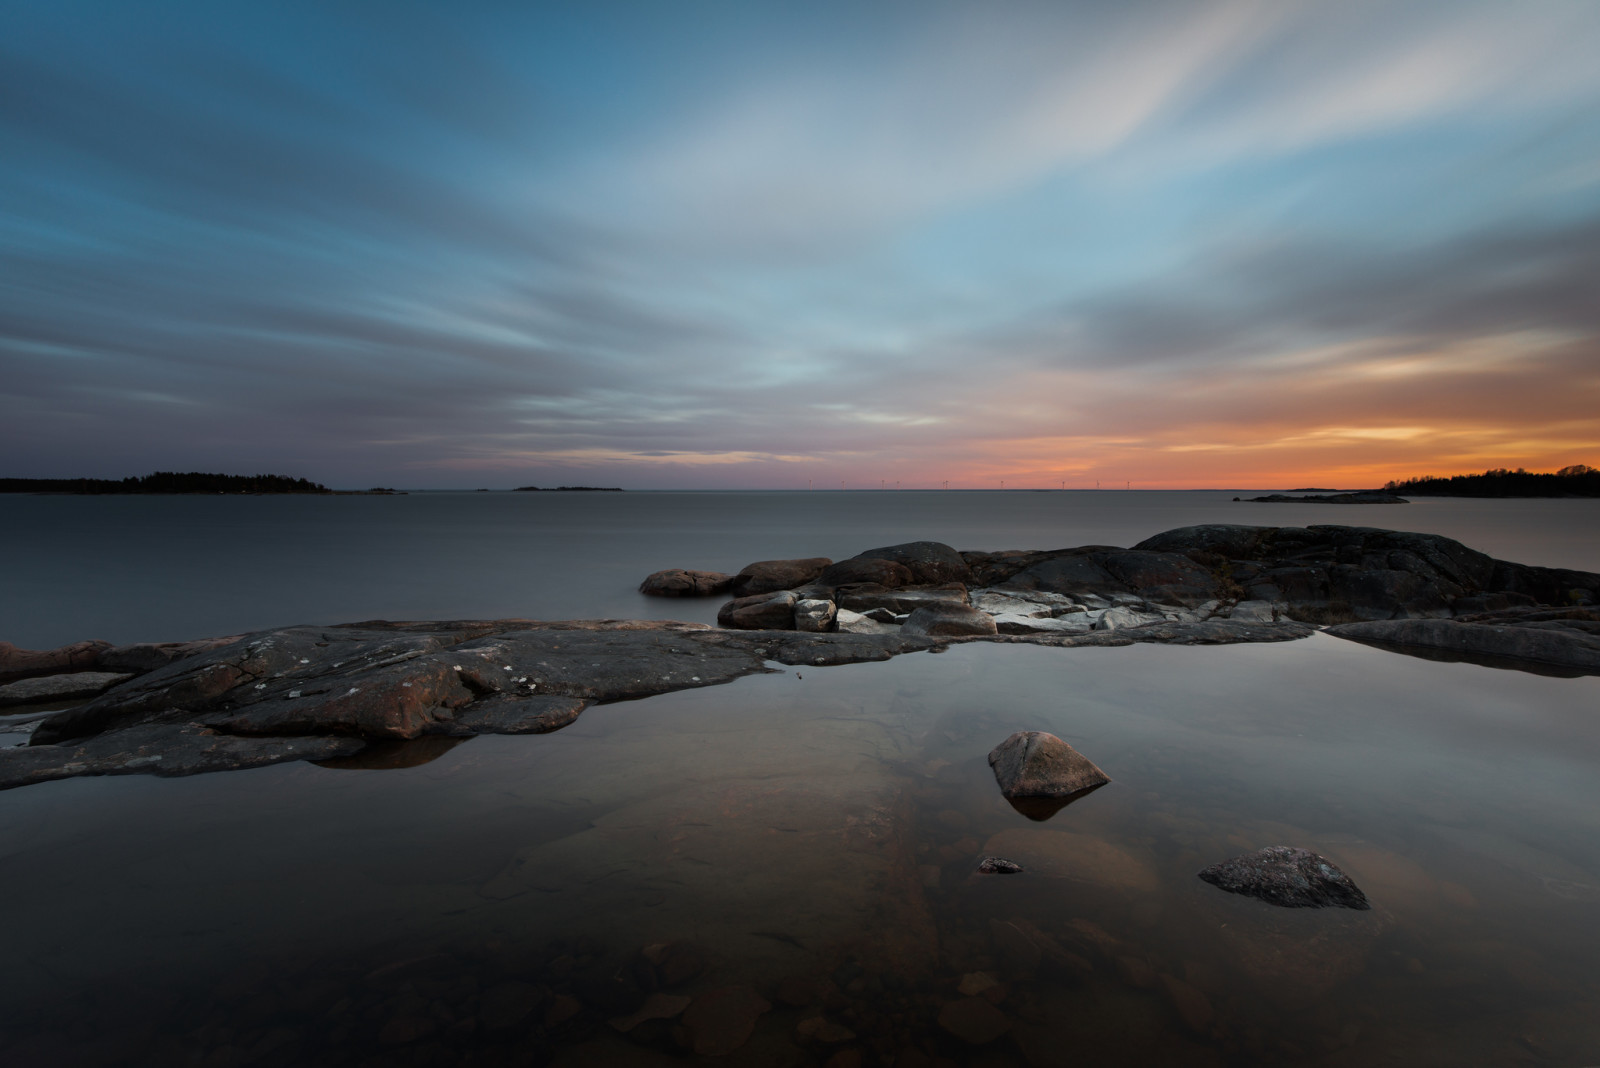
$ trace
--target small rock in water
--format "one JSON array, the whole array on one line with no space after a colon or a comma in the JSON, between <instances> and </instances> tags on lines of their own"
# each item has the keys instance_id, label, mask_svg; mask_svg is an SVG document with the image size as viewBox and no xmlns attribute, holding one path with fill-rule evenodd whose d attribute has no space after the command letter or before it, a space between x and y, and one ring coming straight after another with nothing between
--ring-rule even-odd
<instances>
[{"instance_id":1,"label":"small rock in water","mask_svg":"<svg viewBox=\"0 0 1600 1068\"><path fill-rule=\"evenodd\" d=\"M1103 771L1054 734L1037 731L1020 731L1013 734L991 751L988 758L1004 797L1067 797L1104 784L1110 781Z\"/></svg>"},{"instance_id":2,"label":"small rock in water","mask_svg":"<svg viewBox=\"0 0 1600 1068\"><path fill-rule=\"evenodd\" d=\"M649 995L639 1009L630 1015L614 1017L609 1021L611 1026L619 1031L626 1032L646 1021L657 1019L670 1019L679 1015L690 1005L691 998L684 995L673 995L657 992Z\"/></svg>"},{"instance_id":3,"label":"small rock in water","mask_svg":"<svg viewBox=\"0 0 1600 1068\"><path fill-rule=\"evenodd\" d=\"M945 1004L939 1014L938 1023L944 1030L972 1045L982 1045L993 1041L1010 1029L1010 1021L1002 1012L986 999L979 997L964 997Z\"/></svg>"},{"instance_id":4,"label":"small rock in water","mask_svg":"<svg viewBox=\"0 0 1600 1068\"><path fill-rule=\"evenodd\" d=\"M1284 846L1273 846L1227 860L1197 873L1199 878L1228 892L1254 897L1282 907L1302 908L1342 907L1365 911L1371 907L1365 895L1342 870L1322 856L1307 850Z\"/></svg>"},{"instance_id":5,"label":"small rock in water","mask_svg":"<svg viewBox=\"0 0 1600 1068\"><path fill-rule=\"evenodd\" d=\"M990 856L984 859L977 868L979 872L985 874L1013 874L1020 873L1024 870L1021 865L1003 858Z\"/></svg>"}]
</instances>

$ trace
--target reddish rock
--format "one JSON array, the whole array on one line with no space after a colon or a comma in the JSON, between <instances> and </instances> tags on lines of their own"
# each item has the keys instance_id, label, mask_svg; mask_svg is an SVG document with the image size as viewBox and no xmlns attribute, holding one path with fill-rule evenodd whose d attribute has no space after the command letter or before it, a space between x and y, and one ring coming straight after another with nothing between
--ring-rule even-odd
<instances>
[{"instance_id":1,"label":"reddish rock","mask_svg":"<svg viewBox=\"0 0 1600 1068\"><path fill-rule=\"evenodd\" d=\"M910 569L899 563L889 560L857 557L835 563L824 569L818 578L819 583L833 587L856 584L874 584L891 590L913 583L915 579Z\"/></svg>"},{"instance_id":2,"label":"reddish rock","mask_svg":"<svg viewBox=\"0 0 1600 1068\"><path fill-rule=\"evenodd\" d=\"M21 649L9 642L0 641L0 683L38 676L95 670L103 653L112 647L108 641L84 641L50 650L37 651Z\"/></svg>"},{"instance_id":3,"label":"reddish rock","mask_svg":"<svg viewBox=\"0 0 1600 1068\"><path fill-rule=\"evenodd\" d=\"M723 605L718 611L718 625L735 629L756 630L778 629L785 630L794 629L796 596L787 590L738 598Z\"/></svg>"},{"instance_id":4,"label":"reddish rock","mask_svg":"<svg viewBox=\"0 0 1600 1068\"><path fill-rule=\"evenodd\" d=\"M746 987L735 986L714 990L699 996L684 1013L683 1022L690 1035L693 1052L705 1056L722 1056L738 1050L750 1037L760 1016L773 1007L756 992Z\"/></svg>"},{"instance_id":5,"label":"reddish rock","mask_svg":"<svg viewBox=\"0 0 1600 1068\"><path fill-rule=\"evenodd\" d=\"M730 589L735 598L792 589L814 581L833 562L828 558L806 558L800 559L759 561L746 566L733 579Z\"/></svg>"},{"instance_id":6,"label":"reddish rock","mask_svg":"<svg viewBox=\"0 0 1600 1068\"><path fill-rule=\"evenodd\" d=\"M733 583L733 577L724 573L681 569L667 569L650 574L639 587L639 592L653 596L676 597L697 597L717 595L726 592Z\"/></svg>"},{"instance_id":7,"label":"reddish rock","mask_svg":"<svg viewBox=\"0 0 1600 1068\"><path fill-rule=\"evenodd\" d=\"M994 1041L1010 1029L1010 1020L988 1000L980 997L964 997L944 1004L938 1018L939 1025L949 1033L972 1045L982 1045Z\"/></svg>"},{"instance_id":8,"label":"reddish rock","mask_svg":"<svg viewBox=\"0 0 1600 1068\"><path fill-rule=\"evenodd\" d=\"M1162 974L1160 981L1186 1025L1198 1035L1209 1036L1214 1015L1211 1004L1204 994L1189 983L1170 975Z\"/></svg>"},{"instance_id":9,"label":"reddish rock","mask_svg":"<svg viewBox=\"0 0 1600 1068\"><path fill-rule=\"evenodd\" d=\"M1004 797L1068 797L1110 781L1103 771L1054 734L1036 731L1015 732L992 751L988 758Z\"/></svg>"},{"instance_id":10,"label":"reddish rock","mask_svg":"<svg viewBox=\"0 0 1600 1068\"><path fill-rule=\"evenodd\" d=\"M985 636L998 634L995 618L984 612L961 604L940 604L921 607L912 612L902 626L902 634L925 636Z\"/></svg>"}]
</instances>

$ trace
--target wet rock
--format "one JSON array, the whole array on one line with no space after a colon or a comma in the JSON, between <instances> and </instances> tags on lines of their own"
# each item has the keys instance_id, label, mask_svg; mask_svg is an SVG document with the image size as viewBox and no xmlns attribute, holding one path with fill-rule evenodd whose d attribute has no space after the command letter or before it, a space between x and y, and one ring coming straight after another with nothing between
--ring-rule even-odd
<instances>
[{"instance_id":1,"label":"wet rock","mask_svg":"<svg viewBox=\"0 0 1600 1068\"><path fill-rule=\"evenodd\" d=\"M1365 910L1371 907L1363 893L1346 874L1330 861L1312 851L1286 846L1272 846L1231 859L1200 871L1199 878L1228 892L1257 898L1275 905L1291 908L1313 908L1336 907Z\"/></svg>"},{"instance_id":2,"label":"wet rock","mask_svg":"<svg viewBox=\"0 0 1600 1068\"><path fill-rule=\"evenodd\" d=\"M1024 635L1036 634L1051 635L1074 635L1087 633L1093 629L1093 620L1089 615L1082 613L1061 618L1004 613L993 616L998 633Z\"/></svg>"},{"instance_id":3,"label":"wet rock","mask_svg":"<svg viewBox=\"0 0 1600 1068\"><path fill-rule=\"evenodd\" d=\"M937 1019L940 1027L970 1045L984 1045L997 1039L1010 1029L1010 1021L1003 1012L986 999L979 997L964 997L944 1004Z\"/></svg>"},{"instance_id":4,"label":"wet rock","mask_svg":"<svg viewBox=\"0 0 1600 1068\"><path fill-rule=\"evenodd\" d=\"M1327 628L1327 632L1337 637L1404 650L1419 649L1442 653L1456 659L1487 663L1497 667L1496 661L1546 665L1576 674L1600 674L1600 636L1571 626L1536 627L1531 622L1519 625L1513 619L1500 623L1431 619L1411 619L1348 623Z\"/></svg>"},{"instance_id":5,"label":"wet rock","mask_svg":"<svg viewBox=\"0 0 1600 1068\"><path fill-rule=\"evenodd\" d=\"M839 608L835 618L835 628L837 632L867 635L899 634L901 628L898 624L882 622L851 610Z\"/></svg>"},{"instance_id":6,"label":"wet rock","mask_svg":"<svg viewBox=\"0 0 1600 1068\"><path fill-rule=\"evenodd\" d=\"M1190 983L1169 974L1162 974L1160 981L1181 1018L1191 1031L1203 1037L1210 1035L1214 1014L1211 1004L1204 994Z\"/></svg>"},{"instance_id":7,"label":"wet rock","mask_svg":"<svg viewBox=\"0 0 1600 1068\"><path fill-rule=\"evenodd\" d=\"M135 677L128 673L96 672L75 672L70 674L42 676L25 679L0 686L0 707L65 700L94 696L119 683Z\"/></svg>"},{"instance_id":8,"label":"wet rock","mask_svg":"<svg viewBox=\"0 0 1600 1068\"><path fill-rule=\"evenodd\" d=\"M1054 734L1036 731L1020 731L1014 733L990 752L988 759L1003 794L1006 798L1027 797L1064 798L1111 781L1103 771Z\"/></svg>"},{"instance_id":9,"label":"wet rock","mask_svg":"<svg viewBox=\"0 0 1600 1068\"><path fill-rule=\"evenodd\" d=\"M422 766L438 759L470 739L465 737L428 736L409 740L384 740L367 743L359 752L350 755L310 761L318 766L334 770L394 770Z\"/></svg>"},{"instance_id":10,"label":"wet rock","mask_svg":"<svg viewBox=\"0 0 1600 1068\"><path fill-rule=\"evenodd\" d=\"M734 577L723 573L680 569L668 569L652 573L640 585L639 592L647 595L669 597L700 597L722 594L730 588Z\"/></svg>"},{"instance_id":11,"label":"wet rock","mask_svg":"<svg viewBox=\"0 0 1600 1068\"><path fill-rule=\"evenodd\" d=\"M771 1009L770 1003L748 987L734 986L714 990L698 996L684 1013L683 1022L689 1033L693 1052L705 1056L721 1056L729 1054L743 1046L753 1032L759 1017Z\"/></svg>"},{"instance_id":12,"label":"wet rock","mask_svg":"<svg viewBox=\"0 0 1600 1068\"><path fill-rule=\"evenodd\" d=\"M1093 836L1041 827L1017 827L994 834L982 847L985 853L1009 857L1024 865L1031 877L1058 878L1100 886L1127 895L1159 892L1163 881L1146 857Z\"/></svg>"},{"instance_id":13,"label":"wet rock","mask_svg":"<svg viewBox=\"0 0 1600 1068\"><path fill-rule=\"evenodd\" d=\"M818 582L833 587L857 584L868 584L887 589L893 589L913 584L916 580L911 571L903 565L890 560L867 558L852 558L829 565L818 577Z\"/></svg>"},{"instance_id":14,"label":"wet rock","mask_svg":"<svg viewBox=\"0 0 1600 1068\"><path fill-rule=\"evenodd\" d=\"M794 629L804 632L829 632L833 627L837 609L833 601L822 599L803 599L796 602L794 610Z\"/></svg>"},{"instance_id":15,"label":"wet rock","mask_svg":"<svg viewBox=\"0 0 1600 1068\"><path fill-rule=\"evenodd\" d=\"M970 579L970 570L962 554L945 544L932 541L917 541L867 550L856 555L855 559L874 559L891 561L907 568L916 583L935 584L954 582L965 583Z\"/></svg>"},{"instance_id":16,"label":"wet rock","mask_svg":"<svg viewBox=\"0 0 1600 1068\"><path fill-rule=\"evenodd\" d=\"M997 634L997 629L993 618L981 611L958 604L924 606L911 613L901 628L902 632L909 635L930 636L980 636Z\"/></svg>"},{"instance_id":17,"label":"wet rock","mask_svg":"<svg viewBox=\"0 0 1600 1068\"><path fill-rule=\"evenodd\" d=\"M1000 989L1003 985L997 977L989 972L974 972L963 974L957 988L962 995L972 997L982 996L991 991Z\"/></svg>"},{"instance_id":18,"label":"wet rock","mask_svg":"<svg viewBox=\"0 0 1600 1068\"><path fill-rule=\"evenodd\" d=\"M1022 866L1012 861L998 857L991 856L983 859L978 866L978 872L984 874L1016 874L1024 871Z\"/></svg>"},{"instance_id":19,"label":"wet rock","mask_svg":"<svg viewBox=\"0 0 1600 1068\"><path fill-rule=\"evenodd\" d=\"M728 589L736 598L796 588L815 581L832 562L829 558L813 558L759 561L748 565L735 575Z\"/></svg>"},{"instance_id":20,"label":"wet rock","mask_svg":"<svg viewBox=\"0 0 1600 1068\"><path fill-rule=\"evenodd\" d=\"M553 732L574 722L589 705L588 701L579 698L553 695L536 695L522 696L507 694L480 699L458 711L454 718L441 728L441 733L473 735L480 734L539 734Z\"/></svg>"},{"instance_id":21,"label":"wet rock","mask_svg":"<svg viewBox=\"0 0 1600 1068\"><path fill-rule=\"evenodd\" d=\"M897 590L872 587L855 587L841 592L839 599L841 607L865 614L882 610L897 616L907 616L921 607L966 606L970 600L966 587L954 585L934 588L901 589Z\"/></svg>"},{"instance_id":22,"label":"wet rock","mask_svg":"<svg viewBox=\"0 0 1600 1068\"><path fill-rule=\"evenodd\" d=\"M644 1022L650 1020L676 1018L691 1004L691 998L684 995L674 995L656 992L649 995L636 1011L626 1016L613 1017L609 1022L611 1027L622 1032L627 1032Z\"/></svg>"},{"instance_id":23,"label":"wet rock","mask_svg":"<svg viewBox=\"0 0 1600 1068\"><path fill-rule=\"evenodd\" d=\"M738 598L725 604L719 609L717 620L720 626L746 630L789 629L794 626L796 597L792 591L781 591L773 593L764 593Z\"/></svg>"}]
</instances>

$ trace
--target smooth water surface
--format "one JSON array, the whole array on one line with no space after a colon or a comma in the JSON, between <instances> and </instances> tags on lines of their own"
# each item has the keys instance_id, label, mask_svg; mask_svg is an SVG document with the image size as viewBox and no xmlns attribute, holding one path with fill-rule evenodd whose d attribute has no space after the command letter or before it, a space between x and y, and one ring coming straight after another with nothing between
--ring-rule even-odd
<instances>
[{"instance_id":1,"label":"smooth water surface","mask_svg":"<svg viewBox=\"0 0 1600 1068\"><path fill-rule=\"evenodd\" d=\"M0 880L8 894L8 967L0 970L0 1062L8 1065L839 1064L1125 1065L1224 1064L1584 1065L1600 1059L1600 682L1414 659L1322 636L1277 645L1076 649L977 644L875 664L785 670L721 686L594 708L554 735L422 742L388 755L389 771L293 765L183 779L74 779L0 793ZM753 495L456 495L334 499L30 498L33 515L78 516L40 557L84 563L56 606L34 572L4 587L8 611L38 612L38 646L72 637L184 637L300 618L692 615L716 604L648 601L631 593L641 574L665 565L734 568L755 558L819 553L836 556L919 535L982 548L1133 542L1172 525L1245 517L1259 523L1356 522L1437 530L1508 559L1585 567L1593 502L1428 502L1386 509L1232 504L1221 495L911 494ZM1373 901L1373 910L1287 910L1223 893L1194 877L1202 866L1279 843L1317 850L1341 865ZM984 757L1015 729L1053 730L1102 766L1114 781L1038 823L1001 799ZM701 999L729 987L752 989L773 1006L729 1057L692 1055L680 1015L617 1029L650 990ZM149 566L134 579L112 562L111 514L142 539ZM977 875L986 854L1023 863L1020 876ZM1518 539L1516 518L1542 506L1542 523Z\"/></svg>"},{"instance_id":2,"label":"smooth water surface","mask_svg":"<svg viewBox=\"0 0 1600 1068\"><path fill-rule=\"evenodd\" d=\"M875 546L920 539L940 540L964 550L1049 549L1091 544L1127 546L1170 528L1199 523L1367 525L1444 534L1497 557L1524 563L1595 570L1600 501L1419 499L1407 505L1359 506L1234 503L1246 491L1148 492L817 492L687 493L423 493L392 497L72 496L0 495L0 557L9 563L0 591L0 638L28 648L96 638L117 642L186 640L301 623L334 623L366 619L567 618L675 618L712 622L716 603L645 598L635 591L646 574L669 566L732 572L757 559L822 556L840 559Z\"/></svg>"}]
</instances>

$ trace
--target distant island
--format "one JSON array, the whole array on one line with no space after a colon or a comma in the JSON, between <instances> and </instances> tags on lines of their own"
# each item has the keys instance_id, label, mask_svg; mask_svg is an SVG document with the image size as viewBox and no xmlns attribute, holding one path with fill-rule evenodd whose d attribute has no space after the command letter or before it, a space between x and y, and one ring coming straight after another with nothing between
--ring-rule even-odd
<instances>
[{"instance_id":1,"label":"distant island","mask_svg":"<svg viewBox=\"0 0 1600 1068\"><path fill-rule=\"evenodd\" d=\"M515 492L622 492L621 487L566 486L562 486L551 488L543 488L535 486L516 487Z\"/></svg>"},{"instance_id":2,"label":"distant island","mask_svg":"<svg viewBox=\"0 0 1600 1068\"><path fill-rule=\"evenodd\" d=\"M327 495L336 492L323 485L304 479L271 474L246 476L193 472L156 472L149 475L118 480L104 479L46 479L0 478L0 493L95 494L312 494ZM392 490L374 490L370 492L392 493Z\"/></svg>"},{"instance_id":3,"label":"distant island","mask_svg":"<svg viewBox=\"0 0 1600 1068\"><path fill-rule=\"evenodd\" d=\"M1444 477L1424 477L1385 483L1386 492L1411 496L1508 497L1600 497L1600 470L1583 464L1575 464L1552 473L1537 473L1524 470L1492 469L1479 474Z\"/></svg>"}]
</instances>

